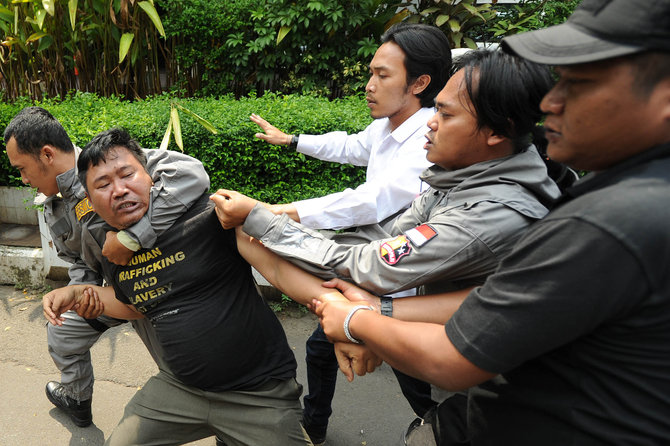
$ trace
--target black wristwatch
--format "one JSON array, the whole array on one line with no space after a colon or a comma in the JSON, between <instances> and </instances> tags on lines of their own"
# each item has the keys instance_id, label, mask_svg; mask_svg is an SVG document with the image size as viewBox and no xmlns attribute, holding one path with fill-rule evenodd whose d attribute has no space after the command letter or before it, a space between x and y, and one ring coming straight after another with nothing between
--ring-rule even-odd
<instances>
[{"instance_id":1,"label":"black wristwatch","mask_svg":"<svg viewBox=\"0 0 670 446\"><path fill-rule=\"evenodd\" d=\"M392 317L393 311L393 299L389 297L383 296L380 298L381 304L381 314L388 317Z\"/></svg>"},{"instance_id":2,"label":"black wristwatch","mask_svg":"<svg viewBox=\"0 0 670 446\"><path fill-rule=\"evenodd\" d=\"M297 135L292 135L292 137L288 147L292 149L297 149L297 147L299 136Z\"/></svg>"}]
</instances>

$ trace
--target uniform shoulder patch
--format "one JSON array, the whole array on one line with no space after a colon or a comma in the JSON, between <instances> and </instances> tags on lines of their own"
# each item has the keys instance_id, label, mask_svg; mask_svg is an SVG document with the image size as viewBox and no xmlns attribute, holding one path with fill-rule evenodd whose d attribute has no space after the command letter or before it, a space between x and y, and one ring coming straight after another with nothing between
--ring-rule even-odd
<instances>
[{"instance_id":1,"label":"uniform shoulder patch","mask_svg":"<svg viewBox=\"0 0 670 446\"><path fill-rule=\"evenodd\" d=\"M93 208L88 198L86 197L80 201L75 207L75 212L77 220L81 220L85 215L91 212L93 212Z\"/></svg>"},{"instance_id":2,"label":"uniform shoulder patch","mask_svg":"<svg viewBox=\"0 0 670 446\"><path fill-rule=\"evenodd\" d=\"M411 247L405 235L401 235L396 238L383 243L380 247L380 256L388 265L395 265L403 257L409 254L411 250Z\"/></svg>"},{"instance_id":3,"label":"uniform shoulder patch","mask_svg":"<svg viewBox=\"0 0 670 446\"><path fill-rule=\"evenodd\" d=\"M437 231L427 224L422 224L405 232L405 236L417 247L420 247L425 244L432 239L437 236Z\"/></svg>"}]
</instances>

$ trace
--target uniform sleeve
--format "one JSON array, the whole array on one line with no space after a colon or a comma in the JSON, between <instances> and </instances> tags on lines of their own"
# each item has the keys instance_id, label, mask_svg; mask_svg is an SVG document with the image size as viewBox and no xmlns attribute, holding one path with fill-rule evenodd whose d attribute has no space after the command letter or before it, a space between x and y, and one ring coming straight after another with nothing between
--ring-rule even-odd
<instances>
[{"instance_id":1,"label":"uniform sleeve","mask_svg":"<svg viewBox=\"0 0 670 446\"><path fill-rule=\"evenodd\" d=\"M592 332L606 321L619 319L649 291L649 285L631 278L644 277L641 267L629 250L607 233L583 220L560 220L537 222L484 285L471 293L445 327L448 337L461 354L480 368L495 373L502 373ZM590 343L602 342L603 349L610 348L607 336L603 340L591 339Z\"/></svg>"},{"instance_id":2,"label":"uniform sleeve","mask_svg":"<svg viewBox=\"0 0 670 446\"><path fill-rule=\"evenodd\" d=\"M87 266L83 259L77 258L71 265L68 270L68 274L70 279L68 285L81 284L85 284L102 285L102 276Z\"/></svg>"},{"instance_id":3,"label":"uniform sleeve","mask_svg":"<svg viewBox=\"0 0 670 446\"><path fill-rule=\"evenodd\" d=\"M454 209L431 218L423 228L427 227L432 234L423 244L417 235L410 235L407 231L391 237L357 245L339 244L319 233L289 219L286 215L276 216L261 206L256 206L247 218L243 229L249 234L261 240L267 248L319 277L326 278L338 277L350 280L378 295L396 292L438 280L465 280L489 274L495 269L500 259L495 255L495 249L487 244L487 240L462 222L471 219L484 229L502 218L519 218L523 228L526 223L514 210L506 212L503 205L488 207L484 203L481 209ZM505 212L506 217L501 217L500 212Z\"/></svg>"},{"instance_id":4,"label":"uniform sleeve","mask_svg":"<svg viewBox=\"0 0 670 446\"><path fill-rule=\"evenodd\" d=\"M71 265L68 267L69 285L78 284L91 284L102 285L102 276L86 264L80 253L71 249L63 242L62 237L64 233L69 233L73 230L67 219L63 217L59 219L53 216L52 211L45 206L45 217L58 257Z\"/></svg>"},{"instance_id":5,"label":"uniform sleeve","mask_svg":"<svg viewBox=\"0 0 670 446\"><path fill-rule=\"evenodd\" d=\"M148 212L136 223L125 231L130 238L137 242L144 248L151 248L160 234L171 226L193 203L196 199L209 190L210 183L209 178L201 162L187 155L172 151L156 149L157 150L145 150L147 157L147 170L151 175L154 182L151 192L152 201Z\"/></svg>"},{"instance_id":6,"label":"uniform sleeve","mask_svg":"<svg viewBox=\"0 0 670 446\"><path fill-rule=\"evenodd\" d=\"M81 284L89 284L102 285L102 276L86 264L79 254L70 250L63 244L57 242L57 237L51 236L56 246L59 258L70 264L68 271L69 281L68 285Z\"/></svg>"}]
</instances>

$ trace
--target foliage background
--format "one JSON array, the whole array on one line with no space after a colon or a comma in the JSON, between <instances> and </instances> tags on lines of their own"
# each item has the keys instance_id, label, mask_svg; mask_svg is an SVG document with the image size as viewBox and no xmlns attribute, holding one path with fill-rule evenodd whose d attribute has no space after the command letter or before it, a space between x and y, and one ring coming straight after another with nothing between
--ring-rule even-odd
<instances>
[{"instance_id":1,"label":"foliage background","mask_svg":"<svg viewBox=\"0 0 670 446\"><path fill-rule=\"evenodd\" d=\"M359 131L371 121L361 95L368 77L367 65L378 45L379 37L388 26L401 20L434 24L445 31L455 46L474 45L475 41L496 42L506 35L563 22L579 0L526 0L517 5L485 4L475 0L418 0L412 3L391 0L0 0L0 131L22 107L35 103L49 109L63 124L76 144L83 146L98 132L114 126L124 127L146 147L158 147L170 118L170 100L174 100L213 123L221 132L214 136L186 116L181 117L185 152L202 160L211 176L213 187L233 188L268 202L282 202L322 195L361 183L364 177L363 169L320 162L267 144L252 137L259 130L247 117L254 111L289 133L322 133L333 130ZM0 157L0 184L20 185L5 156Z\"/></svg>"},{"instance_id":2,"label":"foliage background","mask_svg":"<svg viewBox=\"0 0 670 446\"><path fill-rule=\"evenodd\" d=\"M258 126L249 120L249 115L253 112L265 117L282 130L292 133L319 134L335 130L358 132L371 122L367 106L361 98L353 97L332 101L322 98L267 94L258 98L252 97L236 100L230 97L179 100L180 104L209 119L220 131L217 135L212 134L187 116L182 116L182 129L184 152L202 161L211 178L213 190L223 187L240 191L255 198L272 203L286 202L324 195L332 191L356 186L364 181L364 170L353 166L324 162L310 158L282 146L273 146L255 138ZM49 110L62 124L75 144L83 147L95 134L112 127L124 127L145 148L155 148L159 146L169 119L170 98L166 95L130 102L114 98L101 98L91 93L76 93L64 101L46 100L36 104ZM11 103L0 103L0 129L4 129L14 115L31 101L24 100ZM0 178L8 179L0 183L11 185L22 185L17 171L10 166L6 155L0 158ZM180 150L172 144L169 149Z\"/></svg>"},{"instance_id":3,"label":"foliage background","mask_svg":"<svg viewBox=\"0 0 670 446\"><path fill-rule=\"evenodd\" d=\"M367 80L367 66L385 29L401 20L433 24L441 28L455 47L475 45L475 41L497 42L506 35L543 27L564 21L579 0L525 0L517 5L483 3L479 0L416 0L412 3L396 0L0 0L0 97L13 100L21 96L36 98L65 96L72 90L94 92L103 96L118 96L132 100L167 91L181 97L233 94L237 97L268 91L305 94L335 98L361 92Z\"/></svg>"}]
</instances>

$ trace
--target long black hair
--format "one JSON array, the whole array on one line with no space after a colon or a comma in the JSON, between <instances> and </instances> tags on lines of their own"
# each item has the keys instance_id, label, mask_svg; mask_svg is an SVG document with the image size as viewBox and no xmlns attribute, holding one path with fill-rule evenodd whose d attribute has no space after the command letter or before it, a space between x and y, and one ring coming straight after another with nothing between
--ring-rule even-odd
<instances>
[{"instance_id":1,"label":"long black hair","mask_svg":"<svg viewBox=\"0 0 670 446\"><path fill-rule=\"evenodd\" d=\"M516 153L525 150L531 143L535 145L545 162L550 176L562 190L571 185L577 177L576 173L566 166L550 159L547 155L547 141L543 127L538 124L544 115L539 106L542 100L555 83L549 67L500 51L472 50L454 59L452 67L452 73L464 69L464 82L473 107L478 129L488 127L498 135L508 138L513 142Z\"/></svg>"},{"instance_id":2,"label":"long black hair","mask_svg":"<svg viewBox=\"0 0 670 446\"><path fill-rule=\"evenodd\" d=\"M445 35L439 28L423 24L412 24L403 22L392 26L381 37L381 43L393 42L401 48L405 55L404 65L407 72L407 84L409 85L425 73L431 77L430 84L417 96L420 100L422 107L433 107L434 99L444 86L449 78L451 63L451 51L449 42Z\"/></svg>"}]
</instances>

